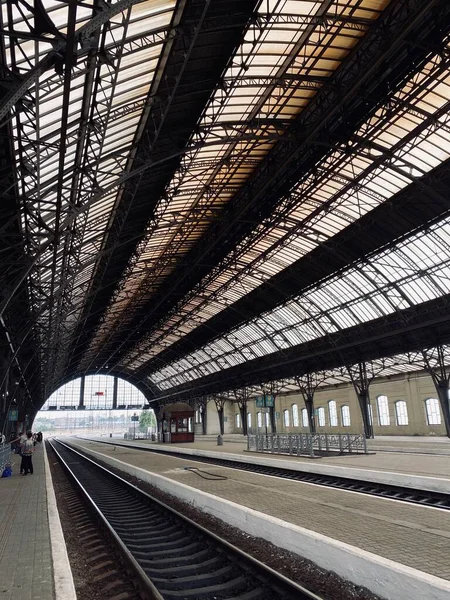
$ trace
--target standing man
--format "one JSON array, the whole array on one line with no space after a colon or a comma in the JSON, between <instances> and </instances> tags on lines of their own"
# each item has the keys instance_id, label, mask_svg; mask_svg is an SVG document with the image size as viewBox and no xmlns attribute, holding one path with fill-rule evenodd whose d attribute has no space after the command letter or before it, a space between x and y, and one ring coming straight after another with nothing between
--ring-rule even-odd
<instances>
[{"instance_id":1,"label":"standing man","mask_svg":"<svg viewBox=\"0 0 450 600\"><path fill-rule=\"evenodd\" d=\"M32 438L32 432L28 430L27 434L27 440L23 443L21 447L22 459L23 471L24 469L23 475L27 475L28 473L33 474L32 456L34 449L34 444Z\"/></svg>"},{"instance_id":2,"label":"standing man","mask_svg":"<svg viewBox=\"0 0 450 600\"><path fill-rule=\"evenodd\" d=\"M16 452L21 455L20 474L23 475L24 473L24 462L22 452L22 448L23 444L28 440L27 436L24 431L23 431L20 436L18 441L18 445L16 449Z\"/></svg>"}]
</instances>

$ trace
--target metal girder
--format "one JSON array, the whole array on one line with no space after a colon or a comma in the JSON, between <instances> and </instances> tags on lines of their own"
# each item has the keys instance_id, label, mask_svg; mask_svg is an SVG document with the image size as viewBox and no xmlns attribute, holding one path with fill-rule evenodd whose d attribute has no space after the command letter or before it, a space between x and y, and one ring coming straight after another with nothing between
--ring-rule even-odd
<instances>
[{"instance_id":1,"label":"metal girder","mask_svg":"<svg viewBox=\"0 0 450 600\"><path fill-rule=\"evenodd\" d=\"M303 286L302 279L291 272L303 263L309 263L311 272L319 277L324 275L323 269L339 264L339 268L345 266L345 256L348 264L352 263L352 255L347 254L342 244L351 242L352 250L355 246L355 236L363 235L364 243L368 242L367 252L373 251L379 237L378 247L426 222L431 218L445 214L450 184L447 162L421 178L404 173L404 176L411 179L413 183L407 189L388 201L369 190L369 194L381 205L374 209L331 239L324 237L320 241L320 247L269 281L265 282L260 289L250 293L249 302L244 298L228 310L209 321L207 327L209 338L225 331L224 327L228 316L230 320L229 327L234 326L242 313L242 322L249 312L239 310L239 304L252 306L254 311L273 307L283 299L287 299ZM406 147L421 135L426 136L427 129L432 125L437 117L444 126L443 117L448 117L450 105L446 103L435 115L427 115L418 127L414 129L396 146L387 149L377 145L372 145L377 153L376 157L371 163L370 172L384 164L389 168L397 169L393 161L401 161L397 151ZM300 221L286 226L286 236L278 240L271 250L287 245L286 241L296 234L301 234L304 240L309 235L318 237L319 230ZM256 259L249 264L224 286L217 291L216 295L223 294L227 287L234 285L246 274L252 275L266 258L262 252ZM361 188L359 181L368 174L367 168L357 178L347 181L341 174L333 175L333 181L340 181L345 187L338 193L343 194L346 189L355 197ZM340 142L345 151L360 155L366 147L370 147L370 142L351 136L347 142ZM202 293L203 282L193 289L187 299ZM275 214L271 216L272 222L287 221L285 214ZM320 176L329 176L325 170L315 171L315 177L320 183ZM323 257L322 264L311 267L318 253ZM418 204L417 199L422 192L430 201ZM328 204L335 214L339 214L339 208L330 200ZM188 335L185 347L190 348L189 339L195 340L196 332ZM192 321L196 316L188 313L183 319ZM399 214L409 203L411 212ZM298 195L305 198L309 195L307 188ZM239 260L239 255L237 250L229 260ZM160 339L152 338L151 343L162 343L162 335ZM261 308L261 302L256 301L259 296L266 298ZM172 328L179 327L183 321L179 319ZM180 311L180 304L173 309L174 314ZM159 356L154 362L155 367L161 363ZM248 250L244 245L240 250L241 255ZM398 213L396 220L391 218L393 212ZM211 302L214 296L208 295L207 302ZM317 209L326 210L321 204ZM175 354L169 349L168 356ZM221 324L219 328L215 326L216 322ZM286 284L291 278L293 283Z\"/></svg>"},{"instance_id":2,"label":"metal girder","mask_svg":"<svg viewBox=\"0 0 450 600\"><path fill-rule=\"evenodd\" d=\"M40 76L47 70L53 66L56 59L59 55L64 55L67 50L67 37L55 34L53 38L45 38L45 41L51 43L53 48L38 64L27 73L19 78L21 82L17 83L12 79L10 92L0 102L0 121L4 119L17 102L24 96L32 85L38 82ZM82 48L90 45L90 37L94 33L113 17L119 14L128 8L146 1L147 0L119 0L113 4L102 3L98 10L98 14L85 24L75 33L74 42L80 45Z\"/></svg>"},{"instance_id":3,"label":"metal girder","mask_svg":"<svg viewBox=\"0 0 450 600\"><path fill-rule=\"evenodd\" d=\"M301 374L335 369L341 366L357 364L403 353L419 351L423 348L432 347L436 344L448 344L450 340L450 320L447 309L450 303L450 295L405 310L381 319L328 336L324 339L311 342L286 350L283 357L278 353L256 359L247 363L210 376L206 376L187 384L183 384L157 394L157 399L167 400L183 399L184 395L194 392L198 394L210 394L223 392L236 387L249 386Z\"/></svg>"},{"instance_id":4,"label":"metal girder","mask_svg":"<svg viewBox=\"0 0 450 600\"><path fill-rule=\"evenodd\" d=\"M305 145L313 143L314 136L318 136L323 127L342 110L351 97L358 99L358 86L364 84L388 56L394 56L416 23L422 22L425 11L422 4L408 2L396 4L383 21L384 14L380 19L384 23L377 23L372 36L368 34L367 39L362 39L361 46L356 49L352 61L336 75L338 85L326 89L323 94L317 94L317 101L311 103L311 109L317 117L316 124L307 126L308 134L301 130L302 144L296 135L291 134L276 148L277 159L270 155L270 168L259 170L249 183L244 185L233 205L236 209L232 218L219 229L215 228L204 237L197 257L188 256L188 265L183 264L182 271L172 279L179 284L192 275L194 270L211 250L218 245L221 235L230 234L230 228L241 222L253 223L253 218L244 219L244 213L248 215L248 208L256 203L261 193L267 194L266 186L275 180L277 187L281 183L275 176L274 163L283 171L291 159L299 153L305 151ZM143 326L165 299L161 294L162 299L152 303L151 309L143 319L137 321L135 329L141 331ZM293 129L299 131L311 114L306 108ZM236 260L236 255L232 253L227 256L226 260L219 263L217 270ZM287 210L296 199L283 198L280 209ZM348 65L352 65L358 74L358 85L351 85L349 77L355 77L355 73ZM393 38L392 44L386 52L386 36ZM402 28L399 35L394 34L394 22ZM408 20L408 27L404 27L406 16L412 13L415 17ZM167 296L174 294L175 285L171 284ZM381 56L376 54L381 43L383 50ZM204 288L206 279L200 282L199 286ZM246 194L245 189L251 190L251 194ZM336 123L340 126L341 120L337 119ZM363 95L368 94L366 89ZM333 97L333 106L330 102ZM172 310L177 311L177 306ZM436 2L435 6L441 3Z\"/></svg>"}]
</instances>

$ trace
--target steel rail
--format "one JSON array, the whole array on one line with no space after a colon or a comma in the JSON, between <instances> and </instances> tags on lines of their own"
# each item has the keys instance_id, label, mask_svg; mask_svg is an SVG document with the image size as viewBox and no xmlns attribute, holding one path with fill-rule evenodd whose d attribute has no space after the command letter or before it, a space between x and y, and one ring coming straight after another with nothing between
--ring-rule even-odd
<instances>
[{"instance_id":1,"label":"steel rail","mask_svg":"<svg viewBox=\"0 0 450 600\"><path fill-rule=\"evenodd\" d=\"M136 570L145 597L157 600L196 599L211 600L216 597L225 600L244 598L255 600L322 600L318 596L282 575L170 507L121 478L72 447L58 440L51 440L50 444L66 472L80 490L82 494L112 538L131 570Z\"/></svg>"},{"instance_id":2,"label":"steel rail","mask_svg":"<svg viewBox=\"0 0 450 600\"><path fill-rule=\"evenodd\" d=\"M260 474L266 475L327 487L360 493L386 499L394 500L436 509L450 510L450 494L419 489L392 485L338 476L328 475L266 465L257 464L197 455L187 455L182 452L161 450L128 444L104 441L87 438L78 438L94 442L118 446L136 450L156 453L191 461L198 462ZM270 456L282 459L285 455L276 453Z\"/></svg>"}]
</instances>

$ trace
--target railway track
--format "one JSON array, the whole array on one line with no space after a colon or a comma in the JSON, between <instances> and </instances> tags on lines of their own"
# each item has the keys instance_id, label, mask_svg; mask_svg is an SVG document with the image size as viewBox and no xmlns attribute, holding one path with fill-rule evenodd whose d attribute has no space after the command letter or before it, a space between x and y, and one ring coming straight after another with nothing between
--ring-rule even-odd
<instances>
[{"instance_id":1,"label":"railway track","mask_svg":"<svg viewBox=\"0 0 450 600\"><path fill-rule=\"evenodd\" d=\"M442 493L371 482L367 481L300 471L250 463L212 457L187 455L176 451L159 450L155 448L147 448L131 444L117 443L88 439L87 441L118 446L146 452L151 452L211 465L236 469L258 474L267 475L327 487L361 493L373 496L401 501L418 505L445 510L450 510L450 495Z\"/></svg>"},{"instance_id":2,"label":"railway track","mask_svg":"<svg viewBox=\"0 0 450 600\"><path fill-rule=\"evenodd\" d=\"M73 480L116 546L126 564L129 571L134 573L142 597L155 600L321 600L318 596L286 578L171 508L142 491L62 442L52 440L51 445L67 473Z\"/></svg>"}]
</instances>

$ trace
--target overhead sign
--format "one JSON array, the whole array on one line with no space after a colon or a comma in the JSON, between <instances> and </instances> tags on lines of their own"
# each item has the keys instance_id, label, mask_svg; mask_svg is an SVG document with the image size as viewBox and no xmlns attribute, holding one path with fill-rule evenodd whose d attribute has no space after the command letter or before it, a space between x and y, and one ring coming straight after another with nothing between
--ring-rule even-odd
<instances>
[{"instance_id":1,"label":"overhead sign","mask_svg":"<svg viewBox=\"0 0 450 600\"><path fill-rule=\"evenodd\" d=\"M257 396L255 399L256 404L256 408L273 408L274 406L274 396L269 394L265 394L261 396Z\"/></svg>"},{"instance_id":2,"label":"overhead sign","mask_svg":"<svg viewBox=\"0 0 450 600\"><path fill-rule=\"evenodd\" d=\"M8 421L17 421L18 419L18 411L17 409L13 409L9 411Z\"/></svg>"}]
</instances>

